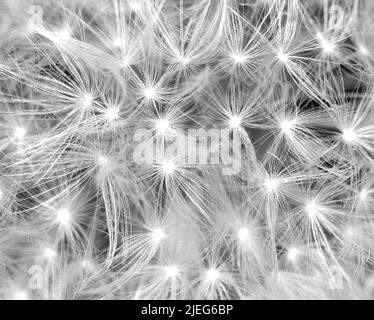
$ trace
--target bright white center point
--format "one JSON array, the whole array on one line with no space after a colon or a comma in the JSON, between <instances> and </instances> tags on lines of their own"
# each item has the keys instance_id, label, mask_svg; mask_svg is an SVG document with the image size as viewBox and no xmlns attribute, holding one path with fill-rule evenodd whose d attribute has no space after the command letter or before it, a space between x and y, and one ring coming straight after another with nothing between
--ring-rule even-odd
<instances>
[{"instance_id":1,"label":"bright white center point","mask_svg":"<svg viewBox=\"0 0 374 320\"><path fill-rule=\"evenodd\" d=\"M241 54L233 54L230 56L236 64L242 64L246 61L247 57L245 55Z\"/></svg>"},{"instance_id":2,"label":"bright white center point","mask_svg":"<svg viewBox=\"0 0 374 320\"><path fill-rule=\"evenodd\" d=\"M309 217L312 218L313 218L318 215L318 207L315 201L313 200L309 202L308 202L306 206L305 205L305 210Z\"/></svg>"},{"instance_id":3,"label":"bright white center point","mask_svg":"<svg viewBox=\"0 0 374 320\"><path fill-rule=\"evenodd\" d=\"M116 121L119 117L119 109L115 107L109 107L105 112L105 117L108 121L112 122Z\"/></svg>"},{"instance_id":4,"label":"bright white center point","mask_svg":"<svg viewBox=\"0 0 374 320\"><path fill-rule=\"evenodd\" d=\"M336 47L335 44L332 43L325 39L321 33L319 33L318 32L317 37L319 40L322 48L325 54L330 54L334 51Z\"/></svg>"},{"instance_id":5,"label":"bright white center point","mask_svg":"<svg viewBox=\"0 0 374 320\"><path fill-rule=\"evenodd\" d=\"M174 277L178 276L179 272L177 267L175 266L166 266L164 269L167 277L170 278L176 278Z\"/></svg>"},{"instance_id":6,"label":"bright white center point","mask_svg":"<svg viewBox=\"0 0 374 320\"><path fill-rule=\"evenodd\" d=\"M165 161L163 164L162 168L163 172L165 175L169 175L173 173L174 172L176 168L175 164L171 161Z\"/></svg>"},{"instance_id":7,"label":"bright white center point","mask_svg":"<svg viewBox=\"0 0 374 320\"><path fill-rule=\"evenodd\" d=\"M185 57L182 55L181 54L178 58L178 60L181 64L186 65L189 63L190 59L186 57Z\"/></svg>"},{"instance_id":8,"label":"bright white center point","mask_svg":"<svg viewBox=\"0 0 374 320\"><path fill-rule=\"evenodd\" d=\"M156 95L156 91L153 87L149 87L144 90L144 96L149 100L155 99Z\"/></svg>"},{"instance_id":9,"label":"bright white center point","mask_svg":"<svg viewBox=\"0 0 374 320\"><path fill-rule=\"evenodd\" d=\"M289 136L292 136L293 132L293 128L294 122L295 121L283 120L280 124L281 129L283 133Z\"/></svg>"},{"instance_id":10,"label":"bright white center point","mask_svg":"<svg viewBox=\"0 0 374 320\"><path fill-rule=\"evenodd\" d=\"M156 242L159 242L166 237L166 235L162 229L160 228L158 228L152 231L152 240Z\"/></svg>"},{"instance_id":11,"label":"bright white center point","mask_svg":"<svg viewBox=\"0 0 374 320\"><path fill-rule=\"evenodd\" d=\"M114 39L113 42L114 46L119 47L122 45L122 41L120 37L118 37Z\"/></svg>"},{"instance_id":12,"label":"bright white center point","mask_svg":"<svg viewBox=\"0 0 374 320\"><path fill-rule=\"evenodd\" d=\"M277 189L279 185L279 181L276 179L268 178L265 182L264 184L266 188L269 192L275 192Z\"/></svg>"},{"instance_id":13,"label":"bright white center point","mask_svg":"<svg viewBox=\"0 0 374 320\"><path fill-rule=\"evenodd\" d=\"M170 126L170 124L168 120L166 119L161 119L156 122L156 129L159 134L165 135Z\"/></svg>"},{"instance_id":14,"label":"bright white center point","mask_svg":"<svg viewBox=\"0 0 374 320\"><path fill-rule=\"evenodd\" d=\"M126 68L130 66L131 62L130 58L126 57L125 56L122 60L122 64L121 64L123 68Z\"/></svg>"},{"instance_id":15,"label":"bright white center point","mask_svg":"<svg viewBox=\"0 0 374 320\"><path fill-rule=\"evenodd\" d=\"M323 50L324 52L330 54L328 53L332 53L335 49L335 45L327 42L323 44Z\"/></svg>"},{"instance_id":16,"label":"bright white center point","mask_svg":"<svg viewBox=\"0 0 374 320\"><path fill-rule=\"evenodd\" d=\"M248 240L249 236L249 230L245 228L241 228L238 232L237 237L238 235L238 239L242 242L244 242Z\"/></svg>"},{"instance_id":17,"label":"bright white center point","mask_svg":"<svg viewBox=\"0 0 374 320\"><path fill-rule=\"evenodd\" d=\"M209 269L206 273L206 277L208 281L213 282L217 281L220 276L220 273L215 269Z\"/></svg>"},{"instance_id":18,"label":"bright white center point","mask_svg":"<svg viewBox=\"0 0 374 320\"><path fill-rule=\"evenodd\" d=\"M229 121L229 125L231 129L236 129L240 128L241 122L241 118L239 116L235 115L231 117Z\"/></svg>"},{"instance_id":19,"label":"bright white center point","mask_svg":"<svg viewBox=\"0 0 374 320\"><path fill-rule=\"evenodd\" d=\"M287 63L289 59L289 56L281 50L277 53L277 55L278 59L283 63Z\"/></svg>"},{"instance_id":20,"label":"bright white center point","mask_svg":"<svg viewBox=\"0 0 374 320\"><path fill-rule=\"evenodd\" d=\"M356 141L357 140L357 136L353 128L351 128L343 130L342 136L344 140L348 143L351 143Z\"/></svg>"},{"instance_id":21,"label":"bright white center point","mask_svg":"<svg viewBox=\"0 0 374 320\"><path fill-rule=\"evenodd\" d=\"M24 138L26 134L26 129L22 127L16 127L14 131L14 135L16 139L20 141L24 140Z\"/></svg>"},{"instance_id":22,"label":"bright white center point","mask_svg":"<svg viewBox=\"0 0 374 320\"><path fill-rule=\"evenodd\" d=\"M99 155L97 159L97 162L100 167L106 167L108 165L109 161L105 156Z\"/></svg>"},{"instance_id":23,"label":"bright white center point","mask_svg":"<svg viewBox=\"0 0 374 320\"><path fill-rule=\"evenodd\" d=\"M65 209L60 209L57 213L57 219L56 217L57 222L64 226L68 225L71 217L71 214L69 210Z\"/></svg>"}]
</instances>

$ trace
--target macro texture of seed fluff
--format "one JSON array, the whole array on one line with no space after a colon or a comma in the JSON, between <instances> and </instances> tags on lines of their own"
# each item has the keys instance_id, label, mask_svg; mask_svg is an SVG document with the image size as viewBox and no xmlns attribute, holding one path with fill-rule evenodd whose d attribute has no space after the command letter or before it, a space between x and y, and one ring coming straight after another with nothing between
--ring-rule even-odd
<instances>
[{"instance_id":1,"label":"macro texture of seed fluff","mask_svg":"<svg viewBox=\"0 0 374 320\"><path fill-rule=\"evenodd\" d=\"M374 291L373 255L374 244L374 0L61 0L57 1L0 0L0 299L371 299Z\"/></svg>"}]
</instances>

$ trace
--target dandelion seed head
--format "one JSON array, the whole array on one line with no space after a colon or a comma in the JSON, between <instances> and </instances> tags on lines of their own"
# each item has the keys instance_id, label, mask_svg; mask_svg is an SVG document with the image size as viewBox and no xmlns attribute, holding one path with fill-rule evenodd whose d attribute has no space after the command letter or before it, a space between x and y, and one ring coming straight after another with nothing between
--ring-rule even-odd
<instances>
[{"instance_id":1,"label":"dandelion seed head","mask_svg":"<svg viewBox=\"0 0 374 320\"><path fill-rule=\"evenodd\" d=\"M25 128L23 127L16 127L14 131L14 135L17 140L19 141L23 141L25 137L27 132Z\"/></svg>"},{"instance_id":2,"label":"dandelion seed head","mask_svg":"<svg viewBox=\"0 0 374 320\"><path fill-rule=\"evenodd\" d=\"M165 160L162 166L162 170L165 175L170 175L174 173L176 169L176 166L174 162L170 160Z\"/></svg>"},{"instance_id":3,"label":"dandelion seed head","mask_svg":"<svg viewBox=\"0 0 374 320\"><path fill-rule=\"evenodd\" d=\"M325 39L321 33L317 33L317 37L319 40L324 53L326 54L330 54L334 52L336 48L336 45Z\"/></svg>"},{"instance_id":4,"label":"dandelion seed head","mask_svg":"<svg viewBox=\"0 0 374 320\"><path fill-rule=\"evenodd\" d=\"M97 158L97 163L99 167L104 168L108 166L109 162L108 158L102 155L99 155Z\"/></svg>"},{"instance_id":5,"label":"dandelion seed head","mask_svg":"<svg viewBox=\"0 0 374 320\"><path fill-rule=\"evenodd\" d=\"M336 47L335 45L327 42L323 44L323 51L328 54L333 53Z\"/></svg>"},{"instance_id":6,"label":"dandelion seed head","mask_svg":"<svg viewBox=\"0 0 374 320\"><path fill-rule=\"evenodd\" d=\"M350 128L343 130L342 137L346 143L352 143L357 141L357 134L356 134L354 129L353 128Z\"/></svg>"},{"instance_id":7,"label":"dandelion seed head","mask_svg":"<svg viewBox=\"0 0 374 320\"><path fill-rule=\"evenodd\" d=\"M149 100L155 100L157 94L155 88L151 87L148 87L144 89L144 97Z\"/></svg>"},{"instance_id":8,"label":"dandelion seed head","mask_svg":"<svg viewBox=\"0 0 374 320\"><path fill-rule=\"evenodd\" d=\"M319 207L316 202L315 200L312 200L308 202L305 207L305 210L309 217L310 218L312 219L319 215Z\"/></svg>"},{"instance_id":9,"label":"dandelion seed head","mask_svg":"<svg viewBox=\"0 0 374 320\"><path fill-rule=\"evenodd\" d=\"M154 229L151 233L152 240L157 243L158 243L166 237L166 235L164 231L160 228L156 228L158 229Z\"/></svg>"},{"instance_id":10,"label":"dandelion seed head","mask_svg":"<svg viewBox=\"0 0 374 320\"><path fill-rule=\"evenodd\" d=\"M249 230L246 228L242 228L238 230L237 236L240 242L246 242L249 238Z\"/></svg>"},{"instance_id":11,"label":"dandelion seed head","mask_svg":"<svg viewBox=\"0 0 374 320\"><path fill-rule=\"evenodd\" d=\"M114 121L118 120L119 116L119 108L115 107L108 107L105 112L105 116L106 120L110 122L114 122Z\"/></svg>"},{"instance_id":12,"label":"dandelion seed head","mask_svg":"<svg viewBox=\"0 0 374 320\"><path fill-rule=\"evenodd\" d=\"M56 220L60 225L65 226L65 227L69 225L71 218L71 212L67 209L61 209L57 211L57 215Z\"/></svg>"},{"instance_id":13,"label":"dandelion seed head","mask_svg":"<svg viewBox=\"0 0 374 320\"><path fill-rule=\"evenodd\" d=\"M276 192L280 184L278 179L272 178L268 178L267 180L266 178L264 185L267 190L269 193L273 193Z\"/></svg>"},{"instance_id":14,"label":"dandelion seed head","mask_svg":"<svg viewBox=\"0 0 374 320\"><path fill-rule=\"evenodd\" d=\"M236 129L240 128L241 124L241 117L237 115L233 115L229 120L229 125L231 129Z\"/></svg>"},{"instance_id":15,"label":"dandelion seed head","mask_svg":"<svg viewBox=\"0 0 374 320\"><path fill-rule=\"evenodd\" d=\"M160 119L156 121L156 129L158 134L165 135L169 129L170 127L170 123L168 119L164 118L165 119Z\"/></svg>"},{"instance_id":16,"label":"dandelion seed head","mask_svg":"<svg viewBox=\"0 0 374 320\"><path fill-rule=\"evenodd\" d=\"M122 60L121 66L123 67L121 68L127 68L129 67L131 63L129 58L128 57L124 57Z\"/></svg>"},{"instance_id":17,"label":"dandelion seed head","mask_svg":"<svg viewBox=\"0 0 374 320\"><path fill-rule=\"evenodd\" d=\"M247 58L245 55L241 54L235 54L235 53L230 55L231 59L233 60L235 64L242 64L246 62Z\"/></svg>"},{"instance_id":18,"label":"dandelion seed head","mask_svg":"<svg viewBox=\"0 0 374 320\"><path fill-rule=\"evenodd\" d=\"M210 282L214 282L218 280L220 276L220 273L215 269L213 268L206 271L206 279Z\"/></svg>"},{"instance_id":19,"label":"dandelion seed head","mask_svg":"<svg viewBox=\"0 0 374 320\"><path fill-rule=\"evenodd\" d=\"M122 41L121 37L116 37L113 41L113 45L116 47L120 47L122 45Z\"/></svg>"},{"instance_id":20,"label":"dandelion seed head","mask_svg":"<svg viewBox=\"0 0 374 320\"><path fill-rule=\"evenodd\" d=\"M285 53L284 54L283 50L281 50L277 52L277 56L279 60L280 61L285 64L287 64L289 60L289 56Z\"/></svg>"},{"instance_id":21,"label":"dandelion seed head","mask_svg":"<svg viewBox=\"0 0 374 320\"><path fill-rule=\"evenodd\" d=\"M284 120L280 122L280 127L283 133L288 136L293 136L293 133L295 121L293 120Z\"/></svg>"},{"instance_id":22,"label":"dandelion seed head","mask_svg":"<svg viewBox=\"0 0 374 320\"><path fill-rule=\"evenodd\" d=\"M179 55L177 59L179 63L180 63L185 66L188 64L189 64L190 60L189 58L182 55Z\"/></svg>"},{"instance_id":23,"label":"dandelion seed head","mask_svg":"<svg viewBox=\"0 0 374 320\"><path fill-rule=\"evenodd\" d=\"M165 274L167 278L171 278L173 279L175 278L179 275L179 271L177 267L173 265L169 266L164 267Z\"/></svg>"}]
</instances>

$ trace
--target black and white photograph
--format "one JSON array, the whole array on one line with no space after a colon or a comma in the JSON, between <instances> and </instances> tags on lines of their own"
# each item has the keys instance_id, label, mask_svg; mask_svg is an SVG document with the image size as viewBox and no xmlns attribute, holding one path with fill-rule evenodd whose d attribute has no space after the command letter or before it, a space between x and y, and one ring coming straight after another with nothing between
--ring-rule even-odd
<instances>
[{"instance_id":1,"label":"black and white photograph","mask_svg":"<svg viewBox=\"0 0 374 320\"><path fill-rule=\"evenodd\" d=\"M374 300L374 0L0 0L0 300L136 301L134 319L176 319L180 316L220 319L250 307L235 305L235 301L314 300Z\"/></svg>"}]
</instances>

